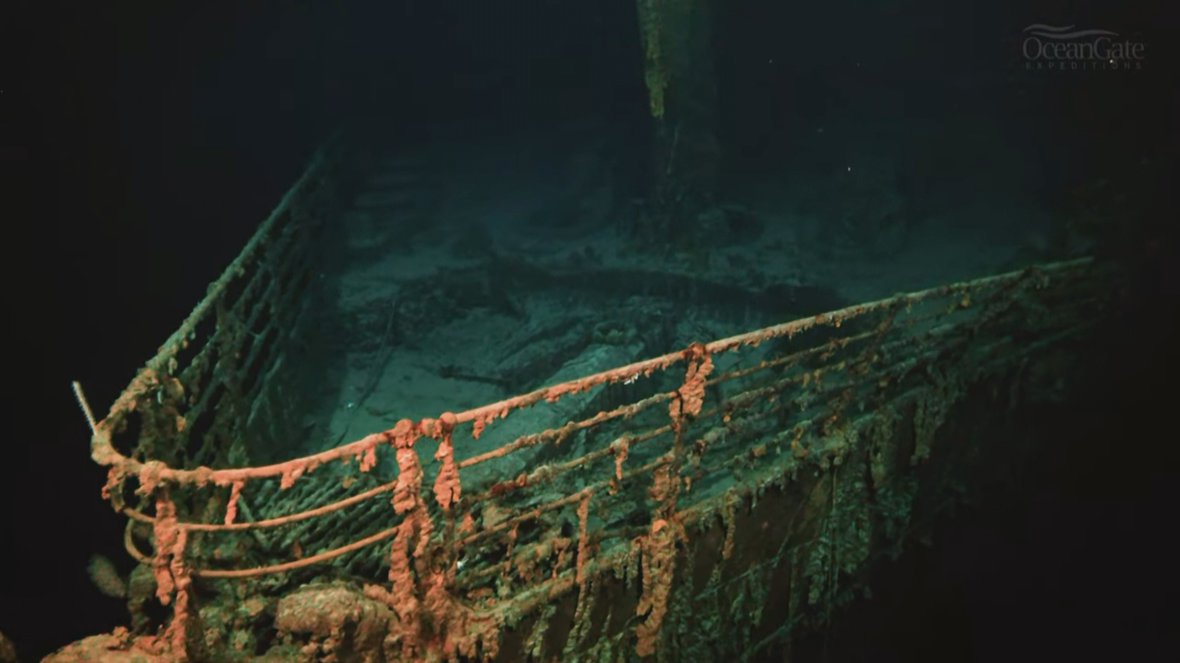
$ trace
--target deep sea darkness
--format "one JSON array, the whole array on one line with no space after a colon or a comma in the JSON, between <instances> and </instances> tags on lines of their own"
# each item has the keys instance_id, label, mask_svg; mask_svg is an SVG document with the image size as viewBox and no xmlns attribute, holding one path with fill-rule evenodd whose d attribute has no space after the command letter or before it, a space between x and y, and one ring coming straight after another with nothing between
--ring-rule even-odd
<instances>
[{"instance_id":1,"label":"deep sea darkness","mask_svg":"<svg viewBox=\"0 0 1180 663\"><path fill-rule=\"evenodd\" d=\"M317 143L343 120L361 118L409 127L484 112L512 112L520 122L571 110L626 114L645 112L633 4L626 0L571 4L563 26L620 22L618 42L568 45L553 24L561 3L503 2L501 21L558 53L556 64L537 64L506 110L489 111L481 102L501 88L457 91L448 78L500 42L453 18L471 2L440 0L434 3L348 3L345 11L309 3L234 3L176 9L173 4L84 3L36 21L46 32L8 43L26 45L29 76L0 79L0 150L9 191L4 203L8 348L9 414L0 463L0 630L16 642L22 661L33 661L76 639L112 629L127 620L122 602L101 596L86 578L87 559L98 552L126 565L121 546L122 521L98 495L105 475L88 457L88 430L70 392L70 380L80 380L99 415L189 311L298 174ZM1075 402L1031 412L1030 423L1048 447L1016 489L996 489L990 502L939 524L933 544L881 565L874 577L873 598L853 607L829 633L810 636L797 646L795 661L1157 659L1176 647L1164 638L1176 621L1175 479L1177 462L1175 230L1170 224L1153 236L1155 262L1126 297L1128 314L1108 327L1089 390ZM1077 115L1059 98L1047 93L1044 123L1090 149L1094 161L1114 158L1131 144L1151 144L1175 164L1175 70L1162 52L1176 41L1151 3L975 3L955 27L965 35L976 25L1021 27L1036 20L1139 25L1161 46L1153 70L1134 83L1136 106L1112 95ZM921 20L948 13L943 4L916 1L892 3ZM841 15L856 22L856 3L840 2L824 20L834 33ZM510 54L487 66L512 71L521 64ZM802 21L810 9L776 9Z\"/></svg>"}]
</instances>

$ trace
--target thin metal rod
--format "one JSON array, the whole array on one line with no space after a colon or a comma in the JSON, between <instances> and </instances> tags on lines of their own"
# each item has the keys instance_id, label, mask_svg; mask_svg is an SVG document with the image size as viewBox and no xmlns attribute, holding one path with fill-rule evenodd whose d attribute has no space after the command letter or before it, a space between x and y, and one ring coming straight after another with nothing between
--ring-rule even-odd
<instances>
[{"instance_id":1,"label":"thin metal rod","mask_svg":"<svg viewBox=\"0 0 1180 663\"><path fill-rule=\"evenodd\" d=\"M89 404L85 397L81 386L78 381L73 381L72 386L76 399L85 416L93 434L97 434L97 423Z\"/></svg>"}]
</instances>

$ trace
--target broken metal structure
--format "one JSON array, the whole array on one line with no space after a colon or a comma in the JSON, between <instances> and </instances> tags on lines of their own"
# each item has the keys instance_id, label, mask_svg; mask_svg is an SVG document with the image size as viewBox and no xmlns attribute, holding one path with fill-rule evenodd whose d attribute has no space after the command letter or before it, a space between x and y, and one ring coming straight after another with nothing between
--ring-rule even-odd
<instances>
[{"instance_id":1,"label":"broken metal structure","mask_svg":"<svg viewBox=\"0 0 1180 663\"><path fill-rule=\"evenodd\" d=\"M140 564L130 583L131 630L106 638L104 646L190 660L245 660L262 655L300 660L547 660L580 661L746 659L784 648L804 629L821 626L860 592L874 557L895 554L967 491L975 473L1018 452L1002 429L1009 413L1051 392L1068 374L1072 346L1083 339L1106 305L1111 280L1104 267L1088 259L1050 264L856 305L716 340L705 339L674 352L544 387L487 405L399 423L313 455L252 467L253 449L272 449L297 436L309 310L318 305L316 238L332 208L339 147L323 150L200 303L93 427L92 456L110 470L103 495L127 518L126 549ZM590 394L595 396L559 426L532 426L530 408ZM479 446L490 430L512 426L512 439L491 449ZM167 606L161 621L150 607Z\"/></svg>"},{"instance_id":2,"label":"broken metal structure","mask_svg":"<svg viewBox=\"0 0 1180 663\"><path fill-rule=\"evenodd\" d=\"M640 32L644 55L644 74L655 137L651 194L636 226L640 242L694 250L707 240L702 234L696 217L713 206L721 153L717 132L717 86L713 35L716 10L711 0L637 0Z\"/></svg>"}]
</instances>

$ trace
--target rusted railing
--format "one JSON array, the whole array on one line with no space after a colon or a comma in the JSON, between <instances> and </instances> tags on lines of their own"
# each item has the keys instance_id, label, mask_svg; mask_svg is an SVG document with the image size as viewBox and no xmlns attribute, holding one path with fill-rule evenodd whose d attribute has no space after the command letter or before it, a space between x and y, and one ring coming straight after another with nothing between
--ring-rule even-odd
<instances>
[{"instance_id":1,"label":"rusted railing","mask_svg":"<svg viewBox=\"0 0 1180 663\"><path fill-rule=\"evenodd\" d=\"M153 572L155 597L173 612L156 643L181 656L202 657L210 646L208 622L242 596L288 596L315 573L350 579L356 600L375 609L376 646L408 659L549 657L615 660L635 655L699 661L781 645L798 625L822 619L842 601L874 551L903 542L922 489L919 479L953 412L973 390L986 387L999 411L1017 404L1040 384L1043 358L1087 329L1106 301L1102 273L1089 259L1059 263L888 298L705 343L468 410L409 421L322 453L261 467L231 467L244 456L243 436L291 434L290 409L298 399L282 392L287 350L297 338L307 281L308 205L315 205L330 157L321 155L190 317L94 427L92 457L110 469L104 495L129 518L127 549ZM603 387L615 395L609 408L555 428L532 431L492 450L480 447L481 432L507 418L527 417L530 406ZM388 456L397 473L380 478L373 469ZM346 645L332 638L318 643L323 653ZM120 436L132 438L127 453L118 450ZM191 346L205 324L205 344Z\"/></svg>"}]
</instances>

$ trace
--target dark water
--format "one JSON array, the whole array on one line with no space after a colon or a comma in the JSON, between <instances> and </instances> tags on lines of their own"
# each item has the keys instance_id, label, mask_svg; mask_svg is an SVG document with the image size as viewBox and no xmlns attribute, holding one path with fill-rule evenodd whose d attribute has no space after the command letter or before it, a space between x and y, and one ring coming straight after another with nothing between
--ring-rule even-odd
<instances>
[{"instance_id":1,"label":"dark water","mask_svg":"<svg viewBox=\"0 0 1180 663\"><path fill-rule=\"evenodd\" d=\"M180 322L295 178L317 143L340 123L362 120L390 135L447 134L448 123L481 120L493 131L588 115L638 152L652 139L633 1L573 3L439 1L399 3L248 3L233 8L72 6L26 42L29 80L0 79L4 161L14 196L7 202L11 366L30 368L11 376L13 415L0 470L0 553L0 626L26 661L126 621L123 606L92 589L84 568L95 552L128 566L121 550L122 521L98 495L105 474L87 458L88 431L70 395L69 380L80 380L100 413ZM865 144L889 151L900 165L898 189L938 207L947 197L1010 194L1041 210L1065 210L1078 187L1101 180L1115 182L1123 201L1111 209L1143 222L1095 250L1172 264L1175 215L1163 188L1174 167L1175 70L1164 55L1170 36L1154 2L1081 7L1068 3L836 3L812 7L751 0L731 4L717 59L724 184L730 187L770 170L813 176L836 169ZM1107 376L1087 400L1039 413L1037 425L1053 449L1016 489L996 492L995 501L941 525L933 544L880 569L872 600L854 607L831 633L800 642L795 660L1057 660L1098 653L1130 660L1149 655L1174 608L1167 484L1174 472L1174 352L1170 316L1131 319L1099 352L1110 353ZM1022 28L1039 22L1115 31L1149 49L1137 70L1042 71L1021 60ZM1174 273L1166 270L1128 296L1142 307L1175 310ZM621 177L643 183L647 167L630 162ZM36 207L18 205L23 192Z\"/></svg>"}]
</instances>

